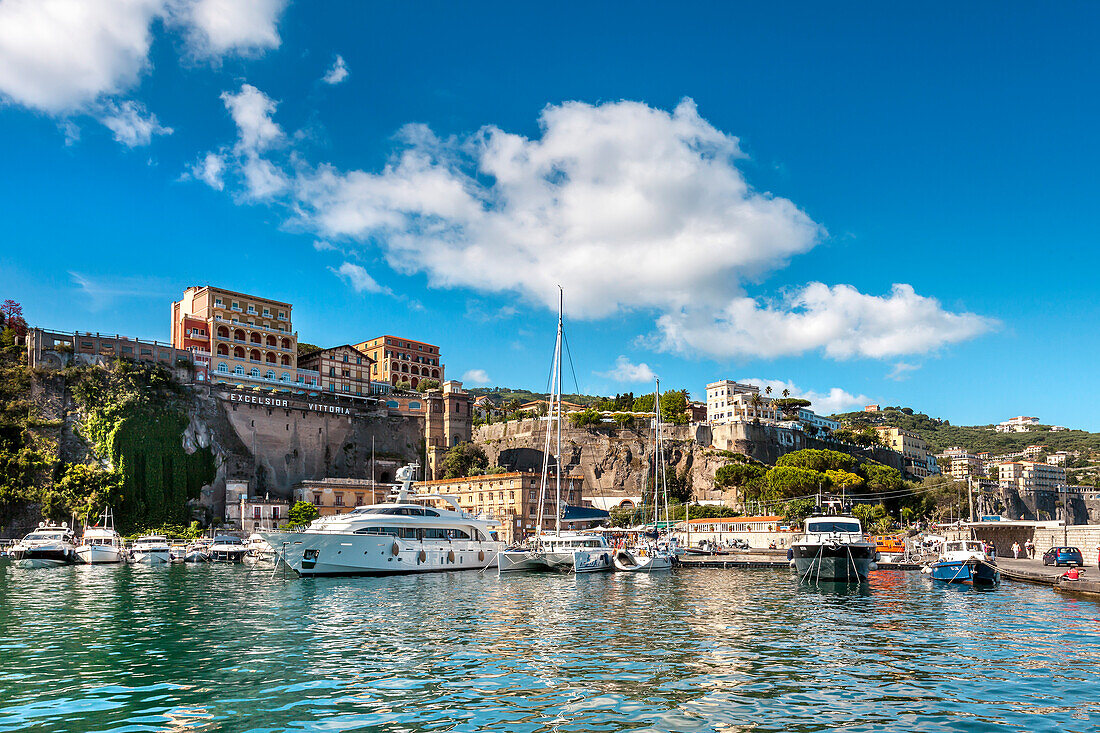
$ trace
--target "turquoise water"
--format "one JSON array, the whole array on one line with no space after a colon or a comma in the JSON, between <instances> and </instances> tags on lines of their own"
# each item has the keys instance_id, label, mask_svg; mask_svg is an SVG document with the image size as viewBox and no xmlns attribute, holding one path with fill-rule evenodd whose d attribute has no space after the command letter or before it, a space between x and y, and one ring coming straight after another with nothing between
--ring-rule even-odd
<instances>
[{"instance_id":1,"label":"turquoise water","mask_svg":"<svg viewBox=\"0 0 1100 733\"><path fill-rule=\"evenodd\" d=\"M245 567L175 566L171 567L77 567L48 570L0 569L0 731L617 731L1091 731L1100 730L1100 605L1058 596L1046 588L1008 583L992 593L933 585L917 573L878 572L864 589L800 588L790 572L766 570L695 570L659 575L528 575L499 578L493 573L460 573L405 577L279 580Z\"/></svg>"}]
</instances>

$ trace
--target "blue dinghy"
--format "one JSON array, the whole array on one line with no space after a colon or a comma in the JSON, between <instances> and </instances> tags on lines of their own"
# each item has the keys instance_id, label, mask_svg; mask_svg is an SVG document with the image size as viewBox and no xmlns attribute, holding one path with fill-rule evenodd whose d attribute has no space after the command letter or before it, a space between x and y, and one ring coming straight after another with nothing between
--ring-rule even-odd
<instances>
[{"instance_id":1,"label":"blue dinghy","mask_svg":"<svg viewBox=\"0 0 1100 733\"><path fill-rule=\"evenodd\" d=\"M932 579L950 583L958 583L979 586L997 586L1000 582L1000 574L994 562L988 559L982 549L981 543L975 540L946 541L940 557L930 568Z\"/></svg>"}]
</instances>

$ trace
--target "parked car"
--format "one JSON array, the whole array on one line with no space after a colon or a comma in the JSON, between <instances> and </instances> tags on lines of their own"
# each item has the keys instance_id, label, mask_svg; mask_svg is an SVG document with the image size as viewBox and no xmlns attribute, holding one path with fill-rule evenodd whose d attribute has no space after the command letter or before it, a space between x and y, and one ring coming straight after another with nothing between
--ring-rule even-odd
<instances>
[{"instance_id":1,"label":"parked car","mask_svg":"<svg viewBox=\"0 0 1100 733\"><path fill-rule=\"evenodd\" d=\"M745 550L750 549L749 541L742 539L734 539L731 543L734 548L739 549Z\"/></svg>"},{"instance_id":2,"label":"parked car","mask_svg":"<svg viewBox=\"0 0 1100 733\"><path fill-rule=\"evenodd\" d=\"M1082 552L1077 547L1060 546L1062 547L1053 547L1044 553L1043 558L1044 565L1050 565L1059 566L1064 565L1068 566L1073 565L1080 566L1084 565Z\"/></svg>"}]
</instances>

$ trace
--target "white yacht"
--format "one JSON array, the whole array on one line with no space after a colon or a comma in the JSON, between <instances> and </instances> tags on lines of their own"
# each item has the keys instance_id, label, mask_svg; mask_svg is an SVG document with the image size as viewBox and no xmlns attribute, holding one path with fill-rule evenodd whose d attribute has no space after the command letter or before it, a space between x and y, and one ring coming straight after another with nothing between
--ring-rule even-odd
<instances>
[{"instance_id":1,"label":"white yacht","mask_svg":"<svg viewBox=\"0 0 1100 733\"><path fill-rule=\"evenodd\" d=\"M239 537L228 535L219 535L214 538L208 552L211 561L221 563L242 563L248 550L244 542Z\"/></svg>"},{"instance_id":2,"label":"white yacht","mask_svg":"<svg viewBox=\"0 0 1100 733\"><path fill-rule=\"evenodd\" d=\"M135 540L131 550L132 559L136 563L154 565L170 563L170 547L166 537L159 535L146 535Z\"/></svg>"},{"instance_id":3,"label":"white yacht","mask_svg":"<svg viewBox=\"0 0 1100 733\"><path fill-rule=\"evenodd\" d=\"M851 515L816 515L805 519L805 534L790 544L792 561L801 579L813 582L820 581L861 581L866 579L869 571L875 569L877 543L864 537L860 520Z\"/></svg>"},{"instance_id":4,"label":"white yacht","mask_svg":"<svg viewBox=\"0 0 1100 733\"><path fill-rule=\"evenodd\" d=\"M562 471L561 464L561 438L562 416L561 400L563 325L561 295L559 301L559 314L552 372L552 389L550 397L550 409L543 455L542 478L535 525L535 535L518 545L501 551L497 561L498 573L517 571L541 571L552 570L581 573L606 571L612 569L614 551L602 534L589 534L561 530L562 521L590 521L608 517L606 512L583 507L564 507L561 500ZM551 436L556 425L557 437L554 459L555 485L555 527L552 531L543 528L549 488ZM570 517L571 509L576 518Z\"/></svg>"},{"instance_id":5,"label":"white yacht","mask_svg":"<svg viewBox=\"0 0 1100 733\"><path fill-rule=\"evenodd\" d=\"M76 555L79 561L86 564L111 564L123 562L125 552L122 539L118 532L114 529L112 513L109 508L104 510L102 525L98 522L94 525L85 527L81 542L75 549Z\"/></svg>"},{"instance_id":6,"label":"white yacht","mask_svg":"<svg viewBox=\"0 0 1100 733\"><path fill-rule=\"evenodd\" d=\"M274 562L275 558L275 551L259 533L252 533L246 542L247 554L246 558L249 562L256 563L267 563Z\"/></svg>"},{"instance_id":7,"label":"white yacht","mask_svg":"<svg viewBox=\"0 0 1100 733\"><path fill-rule=\"evenodd\" d=\"M56 567L75 563L77 558L73 531L64 522L60 525L44 522L40 522L38 527L11 548L11 557L19 567L30 568Z\"/></svg>"},{"instance_id":8,"label":"white yacht","mask_svg":"<svg viewBox=\"0 0 1100 733\"><path fill-rule=\"evenodd\" d=\"M453 495L418 494L411 491L417 465L413 463L398 470L399 489L394 502L358 507L347 513L314 520L304 531L271 531L258 533L275 551L279 559L303 576L336 575L386 575L480 569L492 566L503 544L495 536L496 521L473 516L461 509ZM426 505L435 501L446 503L450 508Z\"/></svg>"}]
</instances>

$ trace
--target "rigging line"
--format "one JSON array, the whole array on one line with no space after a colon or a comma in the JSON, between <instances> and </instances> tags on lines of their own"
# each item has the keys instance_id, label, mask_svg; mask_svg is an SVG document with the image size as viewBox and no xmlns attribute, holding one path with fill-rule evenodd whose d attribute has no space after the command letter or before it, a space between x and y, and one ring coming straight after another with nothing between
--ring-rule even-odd
<instances>
[{"instance_id":1,"label":"rigging line","mask_svg":"<svg viewBox=\"0 0 1100 733\"><path fill-rule=\"evenodd\" d=\"M566 353L574 380L575 387L577 391L576 394L580 395L581 393L575 371L575 367L572 359L571 352L569 348L568 339L563 325L562 331L562 335L565 346Z\"/></svg>"}]
</instances>

